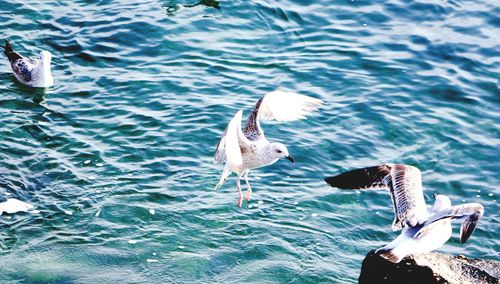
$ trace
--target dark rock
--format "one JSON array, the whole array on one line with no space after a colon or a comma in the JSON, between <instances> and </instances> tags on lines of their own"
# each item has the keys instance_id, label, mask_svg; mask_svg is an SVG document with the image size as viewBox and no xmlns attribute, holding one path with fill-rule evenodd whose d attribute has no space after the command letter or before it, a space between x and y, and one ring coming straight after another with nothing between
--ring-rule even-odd
<instances>
[{"instance_id":1,"label":"dark rock","mask_svg":"<svg viewBox=\"0 0 500 284\"><path fill-rule=\"evenodd\" d=\"M396 264L388 261L371 251L367 255L363 261L361 272L359 279L359 283L403 283L407 284L420 283L491 283L498 284L500 275L500 262L492 260L471 259L461 256L453 256L436 253L430 253L406 257L401 262Z\"/></svg>"}]
</instances>

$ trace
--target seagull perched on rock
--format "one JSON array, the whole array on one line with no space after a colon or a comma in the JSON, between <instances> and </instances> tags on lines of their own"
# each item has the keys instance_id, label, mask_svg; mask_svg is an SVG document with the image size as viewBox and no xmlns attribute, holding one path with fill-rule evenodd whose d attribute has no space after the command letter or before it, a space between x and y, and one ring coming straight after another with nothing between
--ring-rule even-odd
<instances>
[{"instance_id":1,"label":"seagull perched on rock","mask_svg":"<svg viewBox=\"0 0 500 284\"><path fill-rule=\"evenodd\" d=\"M53 86L53 78L51 74L51 53L47 51L41 51L38 57L24 58L18 53L14 51L8 40L5 41L5 46L0 46L4 48L4 54L6 55L10 62L13 73L17 80L23 84L30 87L38 87L43 88Z\"/></svg>"},{"instance_id":2,"label":"seagull perched on rock","mask_svg":"<svg viewBox=\"0 0 500 284\"><path fill-rule=\"evenodd\" d=\"M236 113L228 125L222 136L220 141L217 146L214 161L217 165L226 161L225 167L219 182L216 186L216 189L220 188L225 182L232 172L236 172L238 176L237 181L238 195L238 207L242 206L242 195L240 183L241 177L244 176L247 187L246 200L250 201L252 191L248 179L248 174L250 170L273 164L281 158L285 158L293 163L294 159L289 153L287 148L284 144L276 142L268 142L260 125L260 120L292 121L305 118L305 116L314 111L323 103L317 99L302 95L280 91L275 91L267 94L263 97L259 99L247 120L244 129L241 128L242 112L241 110Z\"/></svg>"},{"instance_id":3,"label":"seagull perched on rock","mask_svg":"<svg viewBox=\"0 0 500 284\"><path fill-rule=\"evenodd\" d=\"M452 206L449 198L444 195L435 195L435 201L433 207L428 210L424 200L420 170L416 167L399 164L386 164L382 165L349 171L336 176L326 178L325 181L332 186L342 189L360 189L389 188L393 203L395 218L392 226L393 230L402 230L401 234L393 241L385 246L376 250L377 254L394 263L398 263L407 255L430 252L441 247L451 236L452 232L451 219L458 219L463 220L461 227L460 239L463 244L469 239L484 211L483 205L476 203L470 203Z\"/></svg>"}]
</instances>

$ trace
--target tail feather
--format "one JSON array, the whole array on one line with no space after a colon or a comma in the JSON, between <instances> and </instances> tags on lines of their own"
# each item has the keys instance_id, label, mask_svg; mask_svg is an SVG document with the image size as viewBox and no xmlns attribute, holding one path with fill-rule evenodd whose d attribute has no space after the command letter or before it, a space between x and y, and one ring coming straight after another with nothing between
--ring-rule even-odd
<instances>
[{"instance_id":1,"label":"tail feather","mask_svg":"<svg viewBox=\"0 0 500 284\"><path fill-rule=\"evenodd\" d=\"M217 190L224 184L231 173L231 171L228 164L227 163L224 169L220 179L218 183L215 188L215 190Z\"/></svg>"},{"instance_id":2,"label":"tail feather","mask_svg":"<svg viewBox=\"0 0 500 284\"><path fill-rule=\"evenodd\" d=\"M7 57L9 53L14 52L11 45L10 46L10 42L7 40L5 40L5 45L3 46L0 45L4 50L4 53Z\"/></svg>"},{"instance_id":3,"label":"tail feather","mask_svg":"<svg viewBox=\"0 0 500 284\"><path fill-rule=\"evenodd\" d=\"M379 255L385 259L393 263L399 263L402 259L402 257L398 256L394 251L394 249L383 248L379 248L375 253Z\"/></svg>"},{"instance_id":4,"label":"tail feather","mask_svg":"<svg viewBox=\"0 0 500 284\"><path fill-rule=\"evenodd\" d=\"M22 58L22 56L13 50L13 49L9 41L7 40L5 40L5 46L0 46L4 49L4 53L12 64L14 62L17 60Z\"/></svg>"}]
</instances>

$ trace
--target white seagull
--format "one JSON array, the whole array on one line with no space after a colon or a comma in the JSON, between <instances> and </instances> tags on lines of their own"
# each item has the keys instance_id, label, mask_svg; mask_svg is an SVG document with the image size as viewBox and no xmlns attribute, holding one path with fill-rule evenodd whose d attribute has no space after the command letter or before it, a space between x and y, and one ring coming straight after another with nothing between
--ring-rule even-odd
<instances>
[{"instance_id":1,"label":"white seagull","mask_svg":"<svg viewBox=\"0 0 500 284\"><path fill-rule=\"evenodd\" d=\"M326 182L332 186L343 189L358 189L389 188L393 203L395 218L392 226L393 230L402 230L401 234L394 240L385 246L376 250L377 254L394 263L398 263L407 255L430 252L439 248L451 237L452 232L451 219L462 219L460 238L462 244L469 239L484 211L483 205L476 203L470 203L452 206L449 198L444 195L435 195L435 202L433 207L428 210L424 200L420 170L416 167L399 164L386 164L377 166L353 170L331 177L325 178Z\"/></svg>"},{"instance_id":2,"label":"white seagull","mask_svg":"<svg viewBox=\"0 0 500 284\"><path fill-rule=\"evenodd\" d=\"M238 111L231 120L223 134L217 146L214 161L217 165L226 162L222 175L215 189L220 188L225 182L232 172L236 172L238 176L237 181L237 185L239 197L238 202L238 207L242 207L242 194L240 184L241 177L244 176L247 187L246 200L250 201L252 191L248 179L249 170L273 164L282 157L294 162L294 159L289 154L287 148L284 144L276 142L269 142L265 137L259 121L264 120L291 121L305 118L305 116L314 111L323 103L317 99L302 95L280 91L275 91L267 94L263 97L259 99L247 120L244 129L241 129L242 111Z\"/></svg>"},{"instance_id":3,"label":"white seagull","mask_svg":"<svg viewBox=\"0 0 500 284\"><path fill-rule=\"evenodd\" d=\"M45 88L53 85L53 78L51 74L51 53L47 51L41 51L38 57L26 58L22 57L19 53L15 52L7 39L5 42L5 46L0 46L4 48L4 54L6 55L10 62L13 73L17 80L23 84L30 87L36 87Z\"/></svg>"}]
</instances>

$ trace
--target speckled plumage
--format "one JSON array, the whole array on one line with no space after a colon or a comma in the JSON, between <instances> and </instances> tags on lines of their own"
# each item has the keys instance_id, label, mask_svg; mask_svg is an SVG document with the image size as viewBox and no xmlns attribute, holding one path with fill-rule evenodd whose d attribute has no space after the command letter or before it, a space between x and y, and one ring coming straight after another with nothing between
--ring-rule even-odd
<instances>
[{"instance_id":1,"label":"speckled plumage","mask_svg":"<svg viewBox=\"0 0 500 284\"><path fill-rule=\"evenodd\" d=\"M39 56L31 58L24 58L19 53L15 52L9 42L7 41L4 47L4 53L8 58L14 75L18 81L27 86L32 87L50 87L53 83L50 66L51 62L51 54L47 51L42 51Z\"/></svg>"},{"instance_id":2,"label":"speckled plumage","mask_svg":"<svg viewBox=\"0 0 500 284\"><path fill-rule=\"evenodd\" d=\"M393 241L375 252L388 260L396 263L409 254L418 254L432 251L442 246L451 236L452 229L451 224L451 219L463 219L461 230L461 238L462 244L470 237L483 213L483 205L476 203L469 203L451 207L451 202L447 196L441 195L436 196L436 200L434 206L431 210L427 210L424 198L420 171L417 167L399 164L385 164L377 166L353 170L325 179L326 182L335 187L345 189L381 188L385 187L390 189L394 210L395 218L392 226L394 230L402 230L401 234Z\"/></svg>"},{"instance_id":3,"label":"speckled plumage","mask_svg":"<svg viewBox=\"0 0 500 284\"><path fill-rule=\"evenodd\" d=\"M377 166L350 171L337 176L326 178L327 183L333 186L341 188L389 188L391 195L395 216L393 227L394 230L402 229L407 223L414 226L427 220L427 214L422 189L420 169L412 166L397 164L385 164Z\"/></svg>"},{"instance_id":4,"label":"speckled plumage","mask_svg":"<svg viewBox=\"0 0 500 284\"><path fill-rule=\"evenodd\" d=\"M216 187L216 189L221 187L232 171L238 174L237 186L239 193L239 197L238 206L241 207L241 198L240 179L244 175L247 185L247 200L250 200L251 189L248 180L248 172L253 169L269 165L275 163L279 158L284 157L292 161L294 160L288 153L286 146L280 143L272 143L267 140L260 125L260 120L269 120L274 119L280 121L287 121L305 118L306 115L317 109L321 101L305 96L292 93L287 93L279 91L275 91L270 93L258 100L255 106L247 119L243 131L241 128L242 111L238 111L229 124L222 136L217 146L214 161L217 165L226 162L222 176Z\"/></svg>"}]
</instances>

